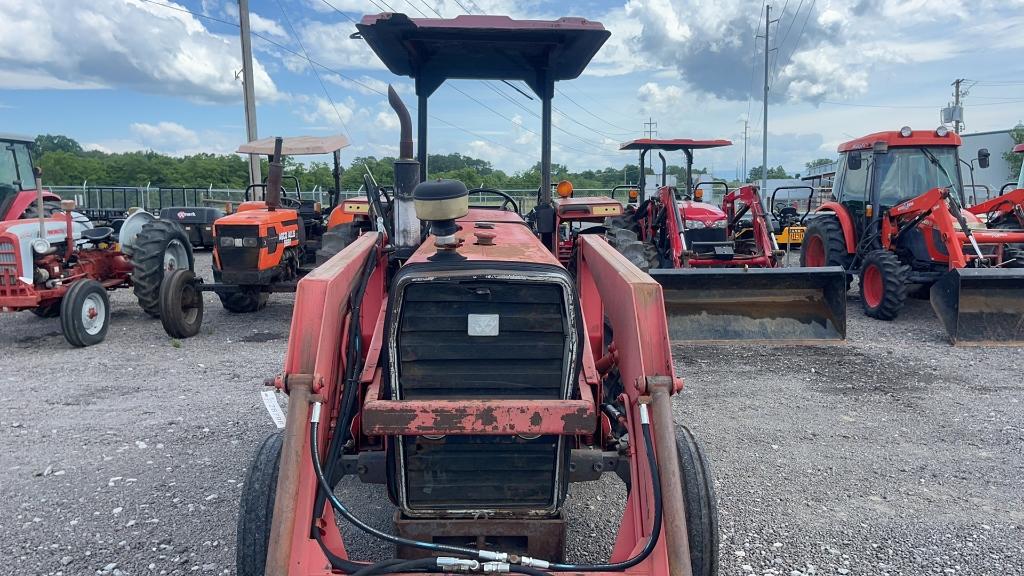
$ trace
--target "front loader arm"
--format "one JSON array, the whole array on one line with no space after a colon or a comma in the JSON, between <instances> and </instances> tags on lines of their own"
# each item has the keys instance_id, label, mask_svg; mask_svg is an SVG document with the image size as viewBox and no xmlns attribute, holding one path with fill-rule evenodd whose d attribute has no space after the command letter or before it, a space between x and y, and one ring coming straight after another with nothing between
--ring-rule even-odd
<instances>
[{"instance_id":1,"label":"front loader arm","mask_svg":"<svg viewBox=\"0 0 1024 576\"><path fill-rule=\"evenodd\" d=\"M949 190L945 188L934 188L925 193L891 208L882 217L882 244L887 249L891 249L900 235L914 228L926 218L931 218L941 234L941 238L949 255L949 269L966 267L967 261L956 225L960 224L964 234L970 239L970 230L963 218L949 202Z\"/></svg>"},{"instance_id":2,"label":"front loader arm","mask_svg":"<svg viewBox=\"0 0 1024 576\"><path fill-rule=\"evenodd\" d=\"M987 215L990 221L1016 211L1019 219L1024 218L1024 188L1018 188L1007 193L996 197L987 201L965 208L967 211L979 216L983 215ZM1021 224L1024 228L1024 219Z\"/></svg>"}]
</instances>

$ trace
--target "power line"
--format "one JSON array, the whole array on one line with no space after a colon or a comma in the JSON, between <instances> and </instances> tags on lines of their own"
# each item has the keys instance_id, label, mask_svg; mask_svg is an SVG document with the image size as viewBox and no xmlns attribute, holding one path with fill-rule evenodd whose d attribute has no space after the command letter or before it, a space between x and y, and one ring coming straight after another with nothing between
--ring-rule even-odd
<instances>
[{"instance_id":1,"label":"power line","mask_svg":"<svg viewBox=\"0 0 1024 576\"><path fill-rule=\"evenodd\" d=\"M312 62L303 44L299 35L296 31L283 5L280 0L275 0L289 29L297 42L312 72L313 72L347 136L351 140L352 136L345 122L337 108L336 104L316 67Z\"/></svg>"}]
</instances>

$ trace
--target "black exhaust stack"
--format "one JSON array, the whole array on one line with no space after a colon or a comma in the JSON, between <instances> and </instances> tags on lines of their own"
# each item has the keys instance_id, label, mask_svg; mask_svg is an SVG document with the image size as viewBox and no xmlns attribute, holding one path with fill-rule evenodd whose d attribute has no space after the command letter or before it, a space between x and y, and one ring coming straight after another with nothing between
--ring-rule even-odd
<instances>
[{"instance_id":1,"label":"black exhaust stack","mask_svg":"<svg viewBox=\"0 0 1024 576\"><path fill-rule=\"evenodd\" d=\"M274 153L270 161L265 196L265 203L268 210L273 211L281 206L281 187L283 172L283 164L281 160L283 144L283 138L275 137Z\"/></svg>"}]
</instances>

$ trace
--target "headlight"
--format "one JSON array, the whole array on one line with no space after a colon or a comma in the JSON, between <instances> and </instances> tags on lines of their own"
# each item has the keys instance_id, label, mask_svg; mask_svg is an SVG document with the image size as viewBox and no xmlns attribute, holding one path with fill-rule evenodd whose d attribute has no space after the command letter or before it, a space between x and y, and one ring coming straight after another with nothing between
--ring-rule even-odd
<instances>
[{"instance_id":1,"label":"headlight","mask_svg":"<svg viewBox=\"0 0 1024 576\"><path fill-rule=\"evenodd\" d=\"M250 248L258 246L258 239L254 237L247 237L242 239L242 246L246 247L250 247Z\"/></svg>"},{"instance_id":2,"label":"headlight","mask_svg":"<svg viewBox=\"0 0 1024 576\"><path fill-rule=\"evenodd\" d=\"M684 229L702 229L706 227L702 221L696 220L685 220L683 224L684 224Z\"/></svg>"},{"instance_id":3,"label":"headlight","mask_svg":"<svg viewBox=\"0 0 1024 576\"><path fill-rule=\"evenodd\" d=\"M720 229L725 228L727 224L727 220L722 219L724 220L718 220L711 223L708 227L712 228L716 228Z\"/></svg>"},{"instance_id":4,"label":"headlight","mask_svg":"<svg viewBox=\"0 0 1024 576\"><path fill-rule=\"evenodd\" d=\"M232 247L234 244L234 238L227 236L222 236L219 238L219 242L222 247Z\"/></svg>"},{"instance_id":5,"label":"headlight","mask_svg":"<svg viewBox=\"0 0 1024 576\"><path fill-rule=\"evenodd\" d=\"M40 255L49 253L51 248L51 243L47 239L43 238L36 238L31 241L31 247L33 251Z\"/></svg>"}]
</instances>

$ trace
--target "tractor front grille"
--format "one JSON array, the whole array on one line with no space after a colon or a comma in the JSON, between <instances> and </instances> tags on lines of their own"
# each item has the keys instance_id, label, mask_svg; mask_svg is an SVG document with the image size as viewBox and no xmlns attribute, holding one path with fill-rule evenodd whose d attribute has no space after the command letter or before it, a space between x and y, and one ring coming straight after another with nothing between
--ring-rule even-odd
<instances>
[{"instance_id":1,"label":"tractor front grille","mask_svg":"<svg viewBox=\"0 0 1024 576\"><path fill-rule=\"evenodd\" d=\"M240 225L217 225L216 230L216 248L221 269L233 271L258 270L259 260L260 243L258 226Z\"/></svg>"},{"instance_id":2,"label":"tractor front grille","mask_svg":"<svg viewBox=\"0 0 1024 576\"><path fill-rule=\"evenodd\" d=\"M576 304L570 279L551 274L543 281L524 279L523 275L441 278L432 274L427 281L410 281L400 276L392 293L400 305L392 307L389 325L391 397L402 400L533 399L567 399L577 363ZM484 511L500 513L556 513L564 496L566 446L562 438L554 435L532 436L447 435L438 437L405 436L398 439L396 489L404 513L410 516L466 516Z\"/></svg>"},{"instance_id":3,"label":"tractor front grille","mask_svg":"<svg viewBox=\"0 0 1024 576\"><path fill-rule=\"evenodd\" d=\"M8 240L0 240L0 277L5 276L9 276L14 277L18 276L18 272L16 248L15 244Z\"/></svg>"}]
</instances>

